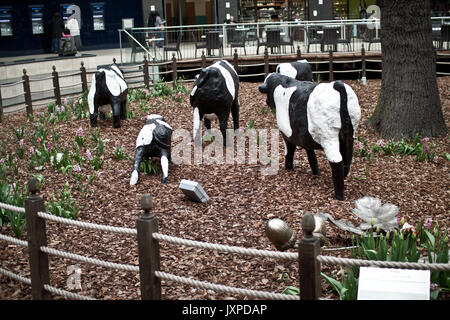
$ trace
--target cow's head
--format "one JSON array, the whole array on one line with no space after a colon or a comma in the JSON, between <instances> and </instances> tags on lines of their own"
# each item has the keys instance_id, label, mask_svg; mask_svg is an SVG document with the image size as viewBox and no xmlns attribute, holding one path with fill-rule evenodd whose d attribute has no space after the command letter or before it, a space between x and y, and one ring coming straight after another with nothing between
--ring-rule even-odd
<instances>
[{"instance_id":1,"label":"cow's head","mask_svg":"<svg viewBox=\"0 0 450 320\"><path fill-rule=\"evenodd\" d=\"M277 73L270 73L266 78L263 84L261 84L258 88L261 93L267 94L266 102L269 107L275 112L276 107L274 99L274 92L276 88L280 85L285 88L292 86L296 86L295 85L296 80L284 75Z\"/></svg>"}]
</instances>

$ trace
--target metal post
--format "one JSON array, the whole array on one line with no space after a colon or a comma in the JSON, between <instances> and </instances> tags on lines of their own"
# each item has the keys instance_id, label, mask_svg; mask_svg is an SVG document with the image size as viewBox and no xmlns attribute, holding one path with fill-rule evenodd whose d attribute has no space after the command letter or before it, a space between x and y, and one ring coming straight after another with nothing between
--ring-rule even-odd
<instances>
[{"instance_id":1,"label":"metal post","mask_svg":"<svg viewBox=\"0 0 450 320\"><path fill-rule=\"evenodd\" d=\"M269 59L267 47L265 47L264 54L264 71L266 78L269 73Z\"/></svg>"},{"instance_id":2,"label":"metal post","mask_svg":"<svg viewBox=\"0 0 450 320\"><path fill-rule=\"evenodd\" d=\"M364 44L362 44L361 52L362 68L362 76L361 81L364 86L366 83L366 60Z\"/></svg>"},{"instance_id":3,"label":"metal post","mask_svg":"<svg viewBox=\"0 0 450 320\"><path fill-rule=\"evenodd\" d=\"M329 49L329 80L330 82L334 81L333 66L333 51L331 47Z\"/></svg>"},{"instance_id":4,"label":"metal post","mask_svg":"<svg viewBox=\"0 0 450 320\"><path fill-rule=\"evenodd\" d=\"M321 289L320 282L320 264L316 258L320 253L320 239L312 235L312 233L315 228L315 223L313 215L310 213L306 213L302 220L303 237L298 244L299 267L300 279L299 278L300 286L300 296L302 300L316 300L319 298Z\"/></svg>"},{"instance_id":5,"label":"metal post","mask_svg":"<svg viewBox=\"0 0 450 320\"><path fill-rule=\"evenodd\" d=\"M172 56L172 67L173 77L172 75L173 82L173 86L174 90L176 88L177 74L177 61L175 55L175 53L173 53Z\"/></svg>"},{"instance_id":6,"label":"metal post","mask_svg":"<svg viewBox=\"0 0 450 320\"><path fill-rule=\"evenodd\" d=\"M23 69L23 78L22 76L23 81L23 85L25 100L26 107L27 113L28 115L33 114L32 103L31 90L30 88L29 77L26 73L26 69Z\"/></svg>"},{"instance_id":7,"label":"metal post","mask_svg":"<svg viewBox=\"0 0 450 320\"><path fill-rule=\"evenodd\" d=\"M53 78L54 94L56 100L56 104L59 105L61 105L61 95L59 83L59 77L57 72L56 71L56 67L54 66L51 68L53 69L52 76Z\"/></svg>"},{"instance_id":8,"label":"metal post","mask_svg":"<svg viewBox=\"0 0 450 320\"><path fill-rule=\"evenodd\" d=\"M148 194L144 194L141 199L141 208L144 210L144 214L137 219L137 228L138 248L139 260L140 278L141 300L161 300L161 280L155 276L155 271L160 271L160 258L159 245L158 241L153 238L153 233L158 232L158 225L157 218L149 212L152 207L152 197Z\"/></svg>"},{"instance_id":9,"label":"metal post","mask_svg":"<svg viewBox=\"0 0 450 320\"><path fill-rule=\"evenodd\" d=\"M80 66L81 75L82 89L83 93L87 91L88 89L87 81L86 68L84 67L84 63L85 62L81 61L81 68Z\"/></svg>"},{"instance_id":10,"label":"metal post","mask_svg":"<svg viewBox=\"0 0 450 320\"><path fill-rule=\"evenodd\" d=\"M149 70L149 66L148 61L146 55L144 57L143 69L144 68L143 72L144 76L144 83L146 88L149 89L150 89L150 83Z\"/></svg>"},{"instance_id":11,"label":"metal post","mask_svg":"<svg viewBox=\"0 0 450 320\"><path fill-rule=\"evenodd\" d=\"M31 177L28 182L28 189L30 194L26 200L25 198L25 210L27 230L28 244L29 259L31 275L32 289L32 298L35 300L42 300L51 299L50 293L44 289L44 285L49 283L49 276L48 255L40 250L40 246L47 246L46 229L45 220L37 216L37 212L44 212L44 201L37 193L39 190L39 182L35 177Z\"/></svg>"}]
</instances>

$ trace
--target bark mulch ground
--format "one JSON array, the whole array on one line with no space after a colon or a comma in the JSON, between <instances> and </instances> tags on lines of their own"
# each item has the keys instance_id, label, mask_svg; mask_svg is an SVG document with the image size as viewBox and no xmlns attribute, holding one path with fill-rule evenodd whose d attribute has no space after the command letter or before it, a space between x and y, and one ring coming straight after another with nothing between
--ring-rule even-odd
<instances>
[{"instance_id":1,"label":"bark mulch ground","mask_svg":"<svg viewBox=\"0 0 450 320\"><path fill-rule=\"evenodd\" d=\"M113 129L111 120L99 121L100 137L107 140L104 165L90 185L87 177L94 172L87 165L82 168L81 192L75 189L75 176L58 172L48 165L40 172L45 178L40 195L47 201L58 195L66 181L73 186L71 194L81 208L77 220L116 226L134 228L141 213L140 200L143 194L150 193L153 199L153 213L158 219L160 233L200 241L260 249L275 250L264 233L265 224L274 217L283 218L301 238L301 220L306 211L315 213L319 210L358 225L363 222L353 215L354 201L366 195L374 196L399 207L399 214L413 225L429 217L445 228L449 228L450 193L449 162L442 155L450 150L449 135L432 139L438 158L434 163L420 162L413 156L395 156L375 155L369 169L367 159L355 156L346 182L345 201L334 200L330 167L322 151L317 152L321 175L312 176L304 151L298 150L295 155L294 170L284 171L284 149L280 136L279 145L279 169L275 175L261 175L261 163L253 164L170 165L168 183L162 185L159 162L154 161L159 173L148 175L142 174L137 185L129 186L133 160L115 160L112 155L116 139L124 146L124 152L132 159L134 155L135 140L146 114L155 113L162 114L173 128L192 130L192 111L187 94L179 104L170 98L152 98L145 106L149 109L144 113L137 102L129 102L129 109L134 111L135 117L122 122L121 129ZM274 292L280 292L289 285L298 286L298 267L295 261L257 258L184 247L161 243L161 270L178 275L229 286ZM138 265L137 244L135 237L80 229L47 221L48 246L87 256L118 263ZM75 265L81 269L81 287L73 292L101 299L140 299L138 273L106 269L75 261L50 256L51 285L66 290L68 278L68 266ZM276 128L276 119L266 106L265 97L257 89L258 83L241 83L239 95L240 105L240 126L244 128L265 129ZM356 135L374 145L380 138L365 124L376 106L381 84L381 80L369 80L366 86L354 81L345 81L355 90L360 102L362 117ZM187 286L169 281L162 281L162 299L243 299L247 297L224 294ZM29 278L28 254L26 249L0 240L1 267ZM6 116L0 127L3 155L15 149L17 140L12 129L25 124L27 134L31 135L34 129L24 113ZM31 287L0 275L0 299L31 299ZM187 200L178 187L182 178L198 181L210 198L209 202L201 204ZM76 130L80 127L89 133L89 119L56 123L52 128L61 135L60 143L72 145ZM326 234L328 240L327 247L338 247L351 245L351 235L328 223ZM450 77L438 79L443 112L447 126L450 126ZM19 174L13 179L25 184L30 175L27 154L20 162ZM337 299L336 293L322 279L322 297ZM323 265L322 272L335 275L339 268ZM0 229L1 234L14 236L9 226L3 225ZM349 251L338 251L330 254L348 257ZM288 280L282 284L279 279L283 273L289 274ZM25 144L27 153L29 140L26 135ZM173 146L182 142L173 140ZM20 238L26 239L26 231Z\"/></svg>"}]
</instances>

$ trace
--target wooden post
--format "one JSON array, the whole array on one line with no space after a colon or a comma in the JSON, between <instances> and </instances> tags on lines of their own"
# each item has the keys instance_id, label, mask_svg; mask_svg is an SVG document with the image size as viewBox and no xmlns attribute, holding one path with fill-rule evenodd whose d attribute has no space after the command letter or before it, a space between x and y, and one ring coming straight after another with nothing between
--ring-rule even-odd
<instances>
[{"instance_id":1,"label":"wooden post","mask_svg":"<svg viewBox=\"0 0 450 320\"><path fill-rule=\"evenodd\" d=\"M301 60L301 51L300 46L297 46L297 60Z\"/></svg>"},{"instance_id":2,"label":"wooden post","mask_svg":"<svg viewBox=\"0 0 450 320\"><path fill-rule=\"evenodd\" d=\"M149 66L148 61L145 54L144 59L143 68L144 80L144 84L145 86L149 91L150 87L150 83L149 70Z\"/></svg>"},{"instance_id":3,"label":"wooden post","mask_svg":"<svg viewBox=\"0 0 450 320\"><path fill-rule=\"evenodd\" d=\"M206 58L204 50L202 50L201 61L202 70L204 68L206 68Z\"/></svg>"},{"instance_id":4,"label":"wooden post","mask_svg":"<svg viewBox=\"0 0 450 320\"><path fill-rule=\"evenodd\" d=\"M137 228L138 248L139 260L140 278L141 300L161 300L161 280L155 276L155 271L160 271L160 258L159 245L158 241L153 238L153 233L158 232L158 225L157 218L149 212L152 207L152 197L148 194L144 194L141 199L141 207L144 211L143 215L137 219Z\"/></svg>"},{"instance_id":5,"label":"wooden post","mask_svg":"<svg viewBox=\"0 0 450 320\"><path fill-rule=\"evenodd\" d=\"M54 66L51 68L53 69L52 76L53 78L54 94L56 101L56 103L57 105L61 105L61 95L59 81L59 77L57 72L56 71L56 67Z\"/></svg>"},{"instance_id":6,"label":"wooden post","mask_svg":"<svg viewBox=\"0 0 450 320\"><path fill-rule=\"evenodd\" d=\"M333 51L331 47L329 50L329 80L330 82L334 81L334 77L333 60Z\"/></svg>"},{"instance_id":7,"label":"wooden post","mask_svg":"<svg viewBox=\"0 0 450 320\"><path fill-rule=\"evenodd\" d=\"M28 115L33 114L32 103L31 90L30 88L29 77L26 73L26 69L23 69L23 76L22 78L24 82L23 83L23 87L24 91L25 101L27 113Z\"/></svg>"},{"instance_id":8,"label":"wooden post","mask_svg":"<svg viewBox=\"0 0 450 320\"><path fill-rule=\"evenodd\" d=\"M238 67L238 55L236 47L233 55L233 62L234 68L236 71L237 73Z\"/></svg>"},{"instance_id":9,"label":"wooden post","mask_svg":"<svg viewBox=\"0 0 450 320\"><path fill-rule=\"evenodd\" d=\"M264 54L264 71L266 78L269 73L269 59L267 47L265 47Z\"/></svg>"},{"instance_id":10,"label":"wooden post","mask_svg":"<svg viewBox=\"0 0 450 320\"><path fill-rule=\"evenodd\" d=\"M40 300L51 299L50 293L44 289L44 285L49 283L49 276L48 255L40 250L40 246L47 246L46 229L45 220L37 216L37 212L44 212L44 201L37 193L39 190L39 182L35 177L31 177L28 182L28 189L30 194L26 200L25 198L25 210L27 230L28 244L29 259L31 275L32 289L32 298L35 300Z\"/></svg>"},{"instance_id":11,"label":"wooden post","mask_svg":"<svg viewBox=\"0 0 450 320\"><path fill-rule=\"evenodd\" d=\"M177 61L175 55L175 53L173 53L172 56L172 69L173 74L172 76L173 82L173 86L174 90L176 88L177 74Z\"/></svg>"},{"instance_id":12,"label":"wooden post","mask_svg":"<svg viewBox=\"0 0 450 320\"><path fill-rule=\"evenodd\" d=\"M320 253L320 239L312 235L315 225L314 216L310 213L306 213L302 220L303 237L298 244L300 283L300 296L302 300L316 300L319 298L321 289L320 280L320 264L316 258Z\"/></svg>"},{"instance_id":13,"label":"wooden post","mask_svg":"<svg viewBox=\"0 0 450 320\"><path fill-rule=\"evenodd\" d=\"M362 79L365 79L362 81L365 82L366 76L366 60L364 44L363 43L361 50L362 69ZM362 83L364 84L366 83Z\"/></svg>"},{"instance_id":14,"label":"wooden post","mask_svg":"<svg viewBox=\"0 0 450 320\"><path fill-rule=\"evenodd\" d=\"M1 86L0 89L0 124L3 120L3 108L2 101L1 90Z\"/></svg>"},{"instance_id":15,"label":"wooden post","mask_svg":"<svg viewBox=\"0 0 450 320\"><path fill-rule=\"evenodd\" d=\"M86 68L84 67L84 63L85 62L81 61L81 68L80 66L81 75L82 89L83 93L87 91L88 91L87 78L86 72Z\"/></svg>"}]
</instances>

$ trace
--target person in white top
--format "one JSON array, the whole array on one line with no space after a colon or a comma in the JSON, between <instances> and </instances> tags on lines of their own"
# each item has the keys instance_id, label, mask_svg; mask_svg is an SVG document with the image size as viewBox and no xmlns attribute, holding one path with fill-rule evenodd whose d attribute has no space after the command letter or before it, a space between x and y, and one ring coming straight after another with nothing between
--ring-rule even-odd
<instances>
[{"instance_id":1,"label":"person in white top","mask_svg":"<svg viewBox=\"0 0 450 320\"><path fill-rule=\"evenodd\" d=\"M69 17L69 18L66 25L66 28L70 30L70 33L73 38L74 38L77 49L80 50L81 46L82 46L80 34L80 29L78 21L74 16L75 15L73 15Z\"/></svg>"}]
</instances>

